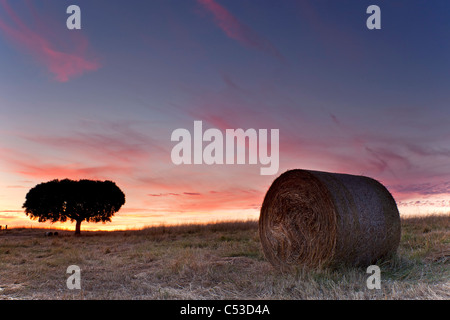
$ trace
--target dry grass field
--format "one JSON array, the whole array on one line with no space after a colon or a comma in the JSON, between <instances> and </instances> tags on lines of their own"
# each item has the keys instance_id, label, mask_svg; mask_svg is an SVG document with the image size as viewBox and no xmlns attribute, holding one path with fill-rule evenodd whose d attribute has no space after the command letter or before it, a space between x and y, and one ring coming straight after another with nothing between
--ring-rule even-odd
<instances>
[{"instance_id":1,"label":"dry grass field","mask_svg":"<svg viewBox=\"0 0 450 320\"><path fill-rule=\"evenodd\" d=\"M0 232L0 299L253 299L450 299L450 293L450 215L437 215L433 216L402 218L402 238L397 257L389 261L380 262L382 283L380 290L369 290L366 286L367 273L365 269L350 268L331 270L310 271L299 269L286 273L275 270L265 259L260 246L257 221L237 222L226 222L204 225L162 226L133 231L97 232L85 232L79 237L73 236L73 232L59 230L58 237L45 237L44 233L51 230L18 228ZM69 265L78 265L81 269L81 290L69 290L65 284L69 275L65 272Z\"/></svg>"}]
</instances>

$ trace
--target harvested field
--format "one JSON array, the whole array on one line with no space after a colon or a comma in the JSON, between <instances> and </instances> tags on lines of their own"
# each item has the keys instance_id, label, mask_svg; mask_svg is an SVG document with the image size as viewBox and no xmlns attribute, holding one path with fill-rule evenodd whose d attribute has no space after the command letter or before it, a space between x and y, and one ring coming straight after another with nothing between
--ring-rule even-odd
<instances>
[{"instance_id":1,"label":"harvested field","mask_svg":"<svg viewBox=\"0 0 450 320\"><path fill-rule=\"evenodd\" d=\"M300 268L284 273L275 269L264 257L259 238L257 221L219 223L204 225L162 226L133 231L97 232L85 232L79 237L73 236L73 232L59 230L58 237L44 237L46 229L11 229L0 231L0 299L450 299L450 215L436 216L402 218L402 236L397 257L380 263L382 283L380 290L369 290L366 286L367 273L364 268L325 269L320 271L310 271ZM69 265L78 265L81 269L81 290L69 290L65 284L69 275L66 270Z\"/></svg>"}]
</instances>

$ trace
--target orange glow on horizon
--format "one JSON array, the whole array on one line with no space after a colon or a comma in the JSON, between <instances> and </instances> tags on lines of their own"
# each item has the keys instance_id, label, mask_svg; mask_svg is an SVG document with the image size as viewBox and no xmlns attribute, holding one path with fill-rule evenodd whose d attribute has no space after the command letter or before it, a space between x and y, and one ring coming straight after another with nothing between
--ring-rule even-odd
<instances>
[{"instance_id":1,"label":"orange glow on horizon","mask_svg":"<svg viewBox=\"0 0 450 320\"><path fill-rule=\"evenodd\" d=\"M204 224L228 221L236 221L259 220L259 209L248 209L244 210L218 211L209 213L203 212L167 213L163 213L156 215L150 213L146 214L142 212L137 214L123 213L120 211L113 217L111 222L103 223L94 223L82 222L81 227L81 231L116 231L137 230L162 225L166 226L190 224ZM38 221L29 219L23 212L16 211L7 213L0 213L0 225L4 226L8 224L8 228L22 228L53 229L71 231L75 231L75 223L70 222L60 223L62 222L50 223L51 222L39 223ZM450 210L445 206L413 206L414 200L412 200L406 205L398 205L400 215L405 217L410 216L417 216L435 214L450 214Z\"/></svg>"},{"instance_id":2,"label":"orange glow on horizon","mask_svg":"<svg viewBox=\"0 0 450 320\"><path fill-rule=\"evenodd\" d=\"M259 212L244 212L241 210L234 212L227 212L207 214L200 212L193 212L185 214L171 214L164 218L140 218L138 222L136 218L132 219L128 216L116 214L113 218L111 222L101 223L91 223L84 221L81 225L81 231L115 231L138 230L162 225L167 226L172 226L190 224L204 224L222 222L256 220L259 218ZM20 228L53 229L71 231L75 231L75 224L69 221L64 223L59 222L53 223L49 222L41 223L35 220L30 220L23 214L24 218L18 218L7 222L0 218L0 225L8 225L8 229L15 228Z\"/></svg>"}]
</instances>

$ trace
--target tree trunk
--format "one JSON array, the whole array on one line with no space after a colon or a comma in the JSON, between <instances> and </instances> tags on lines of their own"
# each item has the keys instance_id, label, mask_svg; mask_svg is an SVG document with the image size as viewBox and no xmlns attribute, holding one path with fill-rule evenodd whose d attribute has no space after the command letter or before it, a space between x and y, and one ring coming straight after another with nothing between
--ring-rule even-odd
<instances>
[{"instance_id":1,"label":"tree trunk","mask_svg":"<svg viewBox=\"0 0 450 320\"><path fill-rule=\"evenodd\" d=\"M80 235L81 233L80 228L82 220L81 222L81 220L77 220L76 222L76 226L75 235Z\"/></svg>"}]
</instances>

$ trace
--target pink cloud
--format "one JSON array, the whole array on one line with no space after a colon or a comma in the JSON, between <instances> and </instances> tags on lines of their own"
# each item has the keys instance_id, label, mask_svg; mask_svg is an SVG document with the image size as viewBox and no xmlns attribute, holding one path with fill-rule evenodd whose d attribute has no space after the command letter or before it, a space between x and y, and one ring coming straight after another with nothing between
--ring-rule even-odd
<instances>
[{"instance_id":1,"label":"pink cloud","mask_svg":"<svg viewBox=\"0 0 450 320\"><path fill-rule=\"evenodd\" d=\"M119 164L105 162L100 164L91 164L74 161L62 163L57 163L48 159L44 160L38 155L33 155L12 149L0 148L2 155L0 159L2 163L3 168L7 168L10 172L25 177L38 180L63 178L76 179L80 179L84 178L91 179L106 179L112 176L123 175L130 175L133 167Z\"/></svg>"},{"instance_id":2,"label":"pink cloud","mask_svg":"<svg viewBox=\"0 0 450 320\"><path fill-rule=\"evenodd\" d=\"M143 202L150 208L157 209L163 212L176 212L180 213L195 212L212 213L216 211L246 210L250 209L255 210L259 210L265 193L264 187L259 190L235 188L231 189L225 189L221 191L211 192L207 191L203 192L184 192L181 194L163 194L159 195L150 194L151 200ZM152 185L153 188L158 186ZM174 185L175 188L179 187Z\"/></svg>"},{"instance_id":3,"label":"pink cloud","mask_svg":"<svg viewBox=\"0 0 450 320\"><path fill-rule=\"evenodd\" d=\"M45 66L48 71L53 75L55 80L61 82L66 82L75 77L80 76L86 72L98 70L101 66L97 61L91 60L86 57L86 50L88 46L87 40L83 36L72 37L74 48L70 53L64 52L57 48L55 42L45 37L43 30L39 30L42 26L43 18L39 19L33 9L33 16L39 20L37 30L26 25L9 5L6 0L1 0L0 5L6 13L10 21L10 24L0 17L0 29L8 40L15 44L19 48L32 56L36 61ZM58 42L63 41L62 37L59 37Z\"/></svg>"},{"instance_id":4,"label":"pink cloud","mask_svg":"<svg viewBox=\"0 0 450 320\"><path fill-rule=\"evenodd\" d=\"M156 161L165 156L169 151L162 146L153 138L148 136L134 127L140 123L122 120L113 122L101 121L77 121L79 127L75 130L64 133L40 133L36 134L22 133L15 134L24 141L32 146L36 146L43 151L34 154L47 160L52 159L63 159L68 163L74 162L85 163L95 163L103 165L121 166L133 168L146 165L151 161ZM26 150L24 144L21 149Z\"/></svg>"},{"instance_id":5,"label":"pink cloud","mask_svg":"<svg viewBox=\"0 0 450 320\"><path fill-rule=\"evenodd\" d=\"M16 172L22 175L38 179L53 179L57 178L82 179L107 179L111 174L118 175L116 174L127 175L131 174L130 168L110 165L98 166L83 166L79 164L59 165L44 164L38 165L32 165L28 163L21 163L21 168Z\"/></svg>"},{"instance_id":6,"label":"pink cloud","mask_svg":"<svg viewBox=\"0 0 450 320\"><path fill-rule=\"evenodd\" d=\"M161 193L157 194L148 194L148 196L155 197L159 197L174 196L180 196L180 194L174 193L168 193L162 194L164 193Z\"/></svg>"},{"instance_id":7,"label":"pink cloud","mask_svg":"<svg viewBox=\"0 0 450 320\"><path fill-rule=\"evenodd\" d=\"M62 178L90 178L94 179L130 177L140 170L150 169L152 162L156 163L167 154L160 149L153 139L132 127L133 123L122 121L112 123L92 121L92 122L80 122L81 129L74 132L69 132L65 135L41 134L34 135L22 133L16 135L22 139L22 143L11 148L0 149L1 153L0 161L4 162L3 167L21 176L37 179Z\"/></svg>"},{"instance_id":8,"label":"pink cloud","mask_svg":"<svg viewBox=\"0 0 450 320\"><path fill-rule=\"evenodd\" d=\"M197 0L203 7L213 14L215 22L219 28L221 28L228 37L237 41L243 45L243 46L253 48L267 53L275 57L284 63L284 58L272 43L258 35L255 31L241 22L224 7L213 0Z\"/></svg>"}]
</instances>

